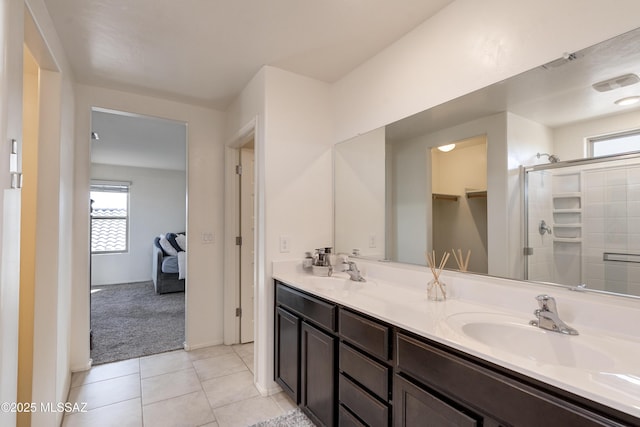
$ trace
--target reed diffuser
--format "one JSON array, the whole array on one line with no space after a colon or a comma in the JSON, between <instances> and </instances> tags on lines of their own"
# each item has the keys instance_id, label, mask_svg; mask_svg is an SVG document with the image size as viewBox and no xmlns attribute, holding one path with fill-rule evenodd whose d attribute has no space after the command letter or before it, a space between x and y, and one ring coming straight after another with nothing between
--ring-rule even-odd
<instances>
[{"instance_id":1,"label":"reed diffuser","mask_svg":"<svg viewBox=\"0 0 640 427\"><path fill-rule=\"evenodd\" d=\"M426 260L434 278L428 283L427 290L427 300L438 301L446 300L446 284L440 280L440 275L447 262L450 255L447 251L444 253L436 269L436 258L435 251L425 253Z\"/></svg>"},{"instance_id":2,"label":"reed diffuser","mask_svg":"<svg viewBox=\"0 0 640 427\"><path fill-rule=\"evenodd\" d=\"M468 250L466 257L466 258L463 259L462 252L461 248L457 250L457 256L456 254L456 250L452 249L453 254L455 259L458 266L459 271L464 272L468 271L468 266L471 253L471 250Z\"/></svg>"}]
</instances>

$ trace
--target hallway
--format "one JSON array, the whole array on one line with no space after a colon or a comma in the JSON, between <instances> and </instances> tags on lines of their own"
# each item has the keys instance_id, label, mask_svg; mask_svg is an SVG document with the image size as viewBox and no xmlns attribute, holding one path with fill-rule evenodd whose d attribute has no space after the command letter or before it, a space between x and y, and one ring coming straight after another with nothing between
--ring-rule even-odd
<instances>
[{"instance_id":1,"label":"hallway","mask_svg":"<svg viewBox=\"0 0 640 427\"><path fill-rule=\"evenodd\" d=\"M221 427L246 426L275 417L295 408L294 404L282 393L262 398L253 383L253 343L239 345L209 347L188 352L181 350L97 366L86 372L74 373L68 400L72 403L79 403L81 409L86 402L86 411L67 415L63 423L63 427L117 425L130 427L155 426L196 426Z\"/></svg>"}]
</instances>

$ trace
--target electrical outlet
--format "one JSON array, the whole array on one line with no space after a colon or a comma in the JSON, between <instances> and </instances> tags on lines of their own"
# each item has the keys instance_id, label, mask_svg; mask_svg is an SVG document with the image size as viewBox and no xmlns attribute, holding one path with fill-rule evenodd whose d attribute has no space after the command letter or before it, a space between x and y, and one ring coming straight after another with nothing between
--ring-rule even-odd
<instances>
[{"instance_id":1,"label":"electrical outlet","mask_svg":"<svg viewBox=\"0 0 640 427\"><path fill-rule=\"evenodd\" d=\"M280 236L280 252L283 253L289 253L290 251L290 238L287 236Z\"/></svg>"},{"instance_id":2,"label":"electrical outlet","mask_svg":"<svg viewBox=\"0 0 640 427\"><path fill-rule=\"evenodd\" d=\"M369 248L376 248L377 243L376 242L376 236L375 234L371 234L369 237Z\"/></svg>"}]
</instances>

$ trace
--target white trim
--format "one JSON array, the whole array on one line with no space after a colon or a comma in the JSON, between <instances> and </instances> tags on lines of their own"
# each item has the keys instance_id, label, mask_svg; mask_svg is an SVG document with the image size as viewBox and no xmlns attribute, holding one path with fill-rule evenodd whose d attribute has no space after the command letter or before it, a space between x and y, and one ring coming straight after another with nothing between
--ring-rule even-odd
<instances>
[{"instance_id":1,"label":"white trim","mask_svg":"<svg viewBox=\"0 0 640 427\"><path fill-rule=\"evenodd\" d=\"M282 388L275 383L271 383L274 385L271 387L264 388L261 384L256 382L254 384L262 396L265 397L273 395L278 393L282 391Z\"/></svg>"},{"instance_id":2,"label":"white trim","mask_svg":"<svg viewBox=\"0 0 640 427\"><path fill-rule=\"evenodd\" d=\"M239 148L251 140L256 138L257 117L254 117L229 139L225 147L225 195L224 274L224 329L223 333L225 345L238 344L240 323L239 319L235 314L235 309L240 306L240 299L238 286L239 254L235 239L239 232L239 184L236 178L236 172L235 168L239 161Z\"/></svg>"},{"instance_id":3,"label":"white trim","mask_svg":"<svg viewBox=\"0 0 640 427\"><path fill-rule=\"evenodd\" d=\"M224 343L220 341L209 342L207 343L202 343L194 345L189 345L186 341L183 343L183 347L185 351L193 351L199 349L204 348L221 345Z\"/></svg>"},{"instance_id":4,"label":"white trim","mask_svg":"<svg viewBox=\"0 0 640 427\"><path fill-rule=\"evenodd\" d=\"M89 359L87 363L83 365L78 365L70 366L72 367L70 369L72 373L88 371L92 368L93 360Z\"/></svg>"}]
</instances>

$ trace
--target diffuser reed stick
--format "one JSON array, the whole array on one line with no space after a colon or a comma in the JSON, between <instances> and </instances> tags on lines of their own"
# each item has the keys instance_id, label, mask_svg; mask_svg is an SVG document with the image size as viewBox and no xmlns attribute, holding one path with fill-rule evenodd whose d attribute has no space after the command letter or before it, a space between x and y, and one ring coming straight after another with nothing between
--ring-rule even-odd
<instances>
[{"instance_id":1,"label":"diffuser reed stick","mask_svg":"<svg viewBox=\"0 0 640 427\"><path fill-rule=\"evenodd\" d=\"M463 272L467 272L471 251L472 250L468 250L465 260L463 258L461 249L458 249L457 252L458 254L456 256L456 249L452 249L453 254L455 259L458 266L459 271Z\"/></svg>"},{"instance_id":2,"label":"diffuser reed stick","mask_svg":"<svg viewBox=\"0 0 640 427\"><path fill-rule=\"evenodd\" d=\"M429 283L427 291L429 299L436 300L442 300L446 299L446 295L445 284L440 281L439 277L449 258L450 254L445 251L436 269L436 255L434 250L430 253L426 251L425 256L426 260L434 279Z\"/></svg>"}]
</instances>

